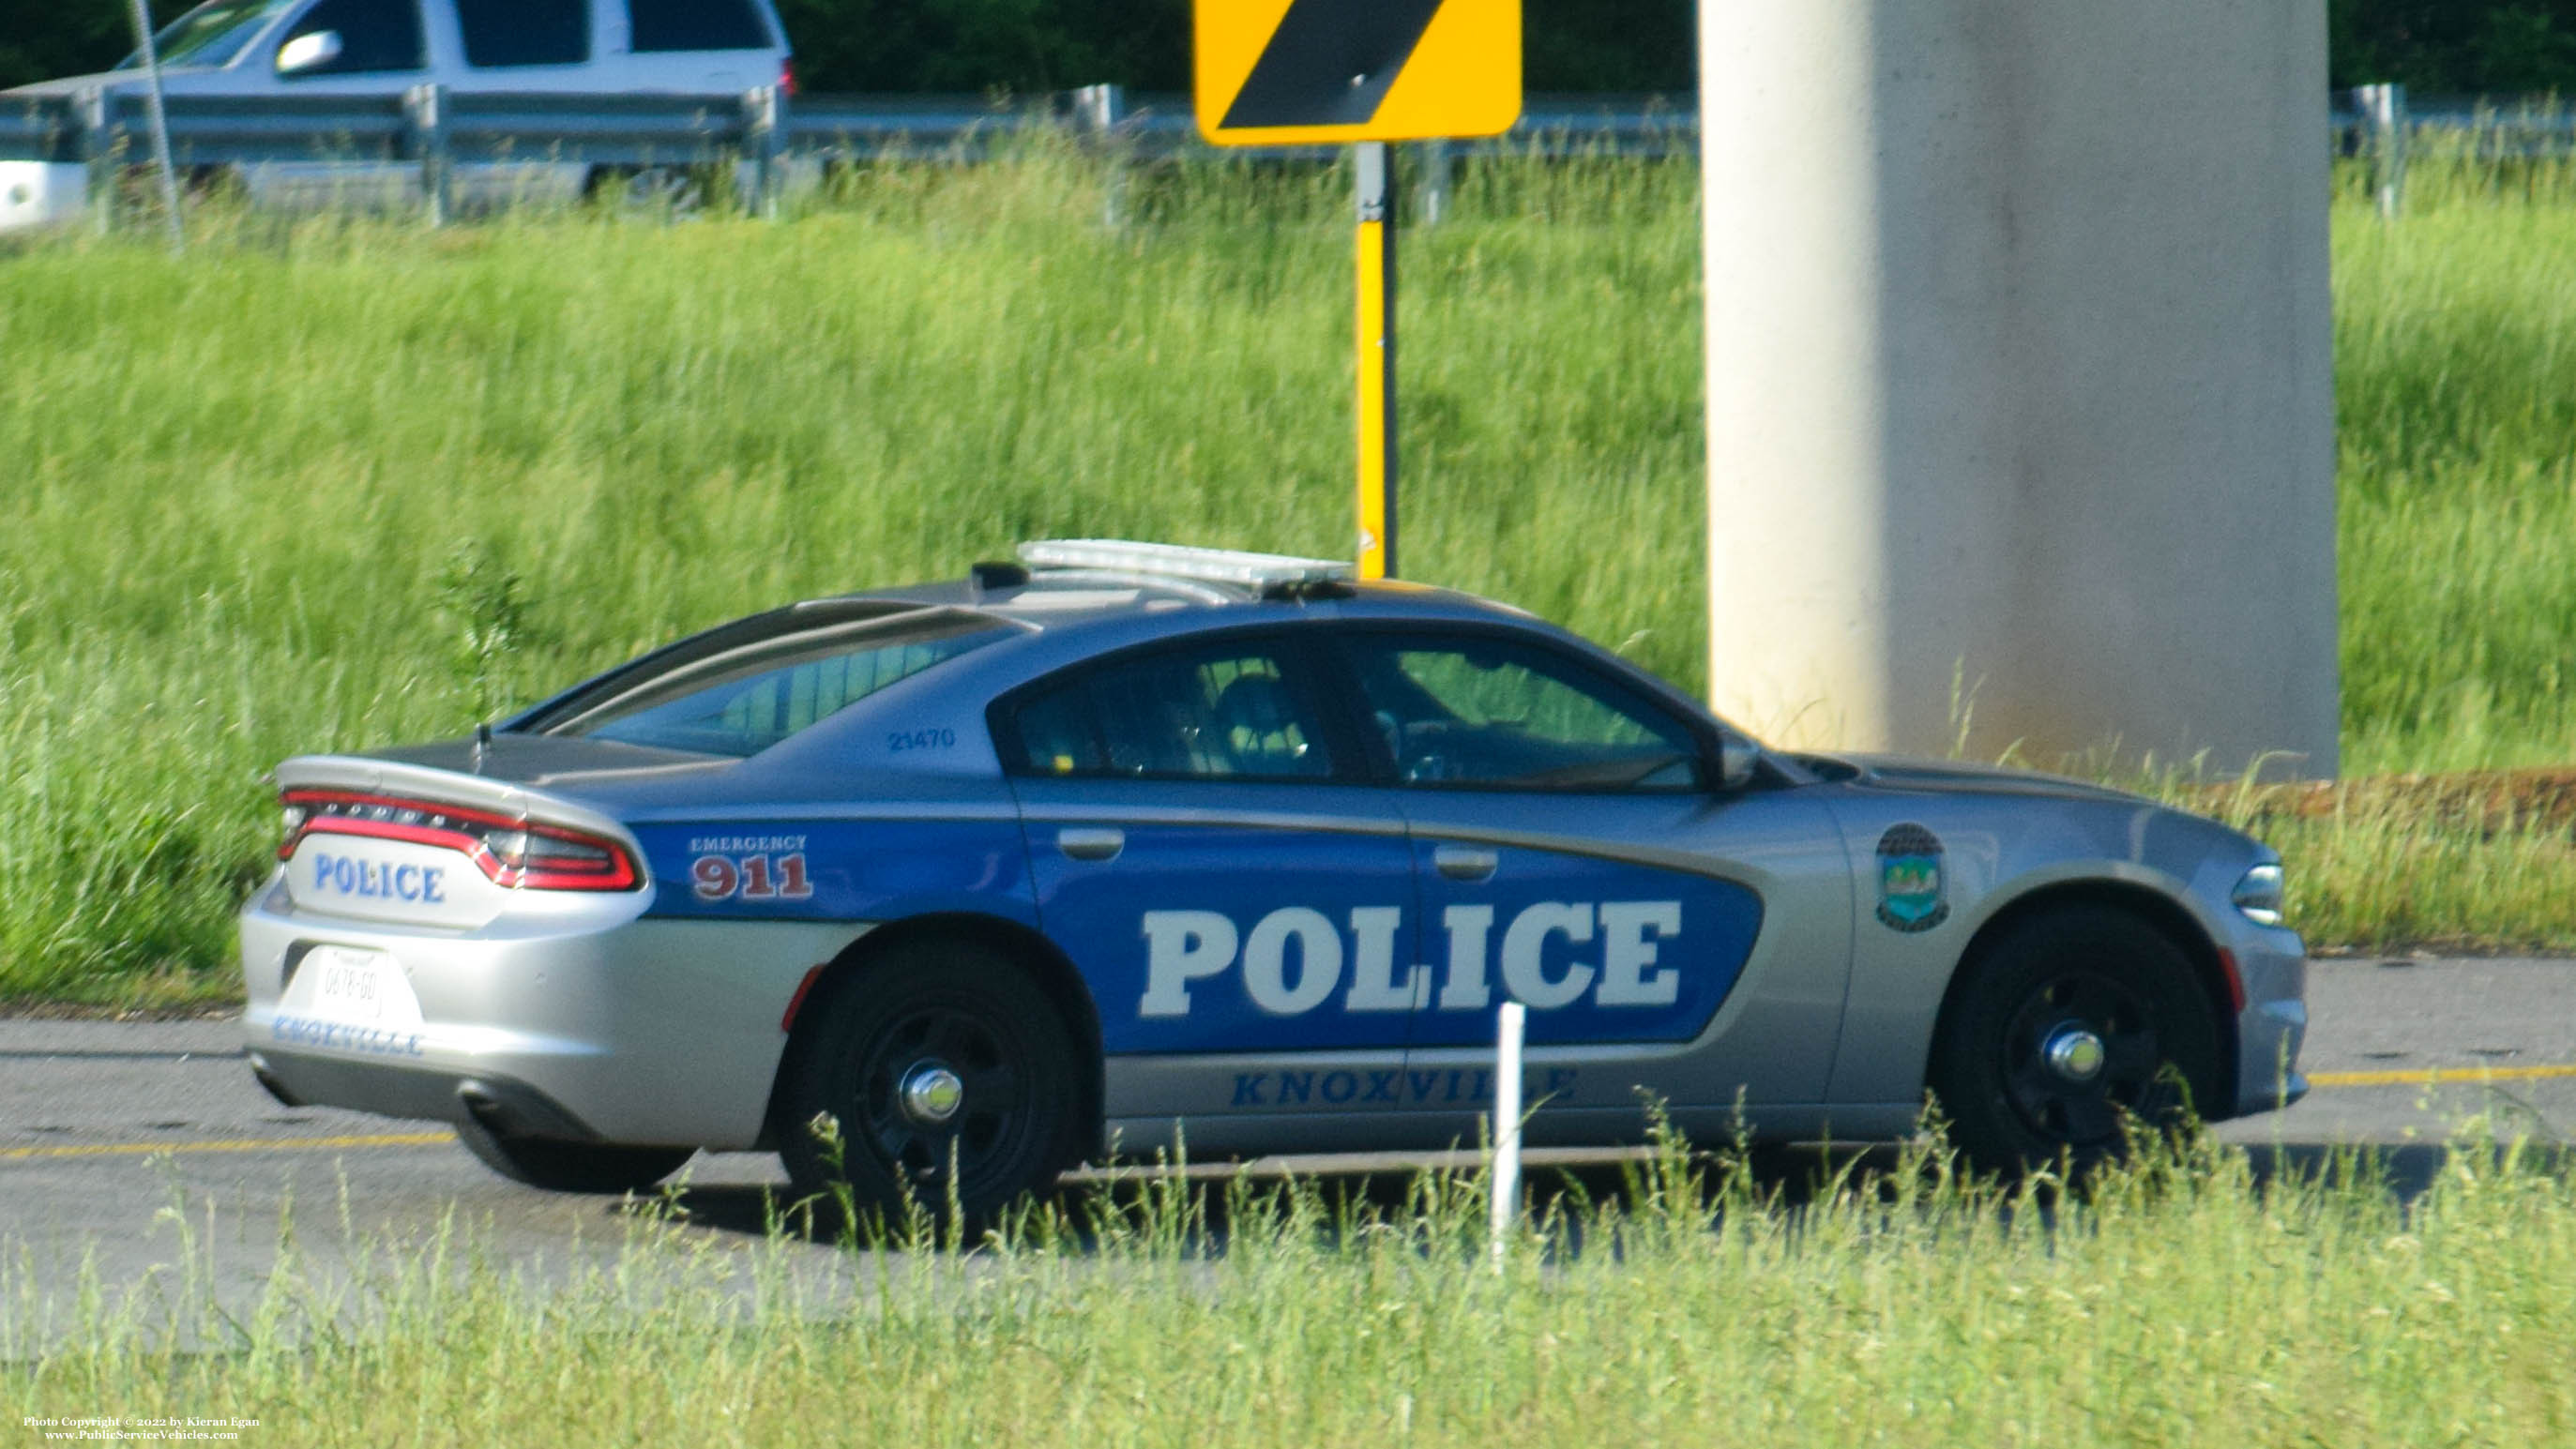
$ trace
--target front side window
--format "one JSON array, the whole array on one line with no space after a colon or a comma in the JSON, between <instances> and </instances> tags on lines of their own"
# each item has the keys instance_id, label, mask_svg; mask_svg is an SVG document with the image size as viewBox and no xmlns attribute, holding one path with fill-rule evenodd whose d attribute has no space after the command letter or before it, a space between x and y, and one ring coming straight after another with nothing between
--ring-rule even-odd
<instances>
[{"instance_id":1,"label":"front side window","mask_svg":"<svg viewBox=\"0 0 2576 1449\"><path fill-rule=\"evenodd\" d=\"M287 73L288 79L422 69L426 63L422 25L416 0L323 0L287 28L277 47L281 56L301 37L326 34L336 38L336 49L323 59L304 64Z\"/></svg>"},{"instance_id":2,"label":"front side window","mask_svg":"<svg viewBox=\"0 0 2576 1449\"><path fill-rule=\"evenodd\" d=\"M773 43L751 0L630 0L631 46L637 53L769 48Z\"/></svg>"},{"instance_id":3,"label":"front side window","mask_svg":"<svg viewBox=\"0 0 2576 1449\"><path fill-rule=\"evenodd\" d=\"M588 0L455 0L467 63L478 68L582 64L590 55Z\"/></svg>"},{"instance_id":4,"label":"front side window","mask_svg":"<svg viewBox=\"0 0 2576 1449\"><path fill-rule=\"evenodd\" d=\"M1357 633L1347 643L1369 713L1402 781L1414 785L1585 791L1676 791L1702 787L1699 741L1687 726L1624 686L1541 645L1484 635L1447 637Z\"/></svg>"},{"instance_id":5,"label":"front side window","mask_svg":"<svg viewBox=\"0 0 2576 1449\"><path fill-rule=\"evenodd\" d=\"M571 713L540 725L542 732L708 754L747 757L777 744L880 689L1013 633L1013 629L973 616L936 612L926 619L909 612L898 617L785 634L691 661L647 680L616 683L612 695L595 701L575 700L566 707Z\"/></svg>"},{"instance_id":6,"label":"front side window","mask_svg":"<svg viewBox=\"0 0 2576 1449\"><path fill-rule=\"evenodd\" d=\"M1010 711L1019 771L1056 776L1308 780L1330 777L1332 765L1309 694L1294 679L1286 650L1237 644L1156 654L1089 669L1027 697Z\"/></svg>"}]
</instances>

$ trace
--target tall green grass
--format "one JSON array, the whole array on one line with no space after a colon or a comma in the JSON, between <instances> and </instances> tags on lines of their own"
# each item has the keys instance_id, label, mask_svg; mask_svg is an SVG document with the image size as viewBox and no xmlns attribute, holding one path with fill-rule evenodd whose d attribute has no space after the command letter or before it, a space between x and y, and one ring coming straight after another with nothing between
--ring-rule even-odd
<instances>
[{"instance_id":1,"label":"tall green grass","mask_svg":"<svg viewBox=\"0 0 2576 1449\"><path fill-rule=\"evenodd\" d=\"M2336 262L2344 688L2347 747L2359 772L2568 764L2576 751L2576 353L2576 208L2464 201L2414 213L2392 226L2356 210L2339 216Z\"/></svg>"},{"instance_id":2,"label":"tall green grass","mask_svg":"<svg viewBox=\"0 0 2576 1449\"><path fill-rule=\"evenodd\" d=\"M190 1415L256 1419L243 1443L460 1444L1496 1444L2542 1444L2576 1436L2576 1195L2560 1167L2520 1151L2458 1150L2427 1194L2401 1206L2366 1157L2257 1182L2245 1153L2212 1147L2156 1152L2077 1199L2001 1193L1947 1176L1923 1149L1884 1178L1840 1178L1794 1209L1731 1158L1705 1166L1670 1144L1617 1194L1559 1198L1512 1240L1498 1271L1485 1251L1483 1178L1427 1175L1397 1203L1373 1203L1309 1183L1236 1183L1209 1199L1172 1180L1050 1208L976 1253L817 1256L643 1221L617 1252L556 1265L497 1259L472 1227L376 1245L345 1266L287 1250L256 1300L223 1302L207 1288L213 1243L197 1242L152 1293L50 1291L0 1257L0 1411L16 1419Z\"/></svg>"},{"instance_id":3,"label":"tall green grass","mask_svg":"<svg viewBox=\"0 0 2576 1449\"><path fill-rule=\"evenodd\" d=\"M1102 225L1108 178L1084 158L1039 148L992 167L886 166L863 172L786 226L526 214L433 234L391 222L212 218L183 262L144 239L65 238L0 256L0 998L121 1000L228 990L228 910L261 871L271 818L261 773L285 754L461 732L492 697L525 697L687 630L786 598L959 570L1032 535L1119 534L1341 555L1349 549L1350 364L1347 178L1236 165L1153 172L1124 187L1125 227ZM1471 167L1448 223L1407 235L1403 323L1408 572L1522 603L1694 687L1703 671L1696 191L1688 167L1612 161ZM2385 228L2348 201L2337 212L2347 759L2355 771L2564 761L2566 645L2576 614L2576 493L2566 463L2576 397L2576 207L2461 198ZM461 556L521 580L521 645L486 669L457 657L474 608L450 567ZM2518 897L2509 882L2491 916L2448 907L2407 928L2501 941L2567 941L2563 896ZM2305 925L2326 940L2377 941L2396 924L2338 908L2349 887L2310 895ZM2537 837L2500 854L2459 836L2478 869L2566 868Z\"/></svg>"}]
</instances>

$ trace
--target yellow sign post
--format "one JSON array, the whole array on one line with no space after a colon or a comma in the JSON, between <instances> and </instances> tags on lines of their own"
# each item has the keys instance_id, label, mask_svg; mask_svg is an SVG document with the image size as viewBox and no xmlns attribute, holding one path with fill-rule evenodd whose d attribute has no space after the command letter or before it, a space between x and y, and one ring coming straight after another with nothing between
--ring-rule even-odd
<instances>
[{"instance_id":1,"label":"yellow sign post","mask_svg":"<svg viewBox=\"0 0 2576 1449\"><path fill-rule=\"evenodd\" d=\"M1389 141L1497 135L1516 122L1522 105L1520 0L1194 0L1195 113L1203 136L1218 146L1274 146L1356 142L1359 570L1363 578L1394 577L1397 571L1396 280L1396 190Z\"/></svg>"},{"instance_id":2,"label":"yellow sign post","mask_svg":"<svg viewBox=\"0 0 2576 1449\"><path fill-rule=\"evenodd\" d=\"M1362 142L1356 147L1357 235L1357 565L1362 578L1397 577L1396 264L1393 158L1385 142Z\"/></svg>"}]
</instances>

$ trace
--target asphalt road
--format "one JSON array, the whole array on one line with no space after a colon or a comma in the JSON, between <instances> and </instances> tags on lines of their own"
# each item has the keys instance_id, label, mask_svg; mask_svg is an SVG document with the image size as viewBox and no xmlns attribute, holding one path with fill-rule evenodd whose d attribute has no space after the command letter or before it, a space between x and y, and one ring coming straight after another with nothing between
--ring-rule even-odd
<instances>
[{"instance_id":1,"label":"asphalt road","mask_svg":"<svg viewBox=\"0 0 2576 1449\"><path fill-rule=\"evenodd\" d=\"M135 1023L0 1020L0 1299L65 1299L87 1273L108 1286L179 1282L183 1261L226 1302L251 1293L270 1275L288 1222L307 1271L330 1272L370 1246L424 1241L461 1226L495 1254L541 1276L608 1261L649 1216L632 1205L530 1192L491 1176L442 1129L326 1109L284 1109L256 1088L242 1062L239 1027L231 1022ZM2316 1086L2308 1100L2285 1112L2225 1125L2221 1135L2266 1157L2276 1147L2302 1157L2350 1142L2392 1147L2396 1191L2413 1191L2431 1174L2443 1140L2476 1113L2549 1143L2576 1140L2576 961L2399 959L2319 962L2311 979L2312 1031L2302 1065ZM767 1189L784 1183L773 1158L724 1153L699 1158L679 1198L686 1234L715 1252L747 1255L762 1246ZM1337 1158L1256 1164L1254 1169L1351 1173L1411 1164L1412 1159ZM834 1280L846 1273L845 1254L799 1243L796 1272Z\"/></svg>"}]
</instances>

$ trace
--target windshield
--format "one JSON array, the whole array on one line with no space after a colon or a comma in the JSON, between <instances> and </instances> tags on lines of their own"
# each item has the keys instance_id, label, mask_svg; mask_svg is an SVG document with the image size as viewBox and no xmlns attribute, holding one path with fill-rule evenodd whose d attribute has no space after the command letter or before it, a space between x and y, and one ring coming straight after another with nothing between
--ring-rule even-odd
<instances>
[{"instance_id":1,"label":"windshield","mask_svg":"<svg viewBox=\"0 0 2576 1449\"><path fill-rule=\"evenodd\" d=\"M230 62L257 37L269 20L292 5L295 0L213 0L185 14L155 35L155 44L161 66L219 67ZM143 62L139 52L128 56L115 68L122 70L139 68Z\"/></svg>"},{"instance_id":2,"label":"windshield","mask_svg":"<svg viewBox=\"0 0 2576 1449\"><path fill-rule=\"evenodd\" d=\"M896 617L775 637L681 665L658 677L619 685L613 695L594 704L575 700L572 718L540 727L544 733L588 737L669 749L745 757L761 752L884 687L1015 632L986 618L947 611L908 611Z\"/></svg>"}]
</instances>

